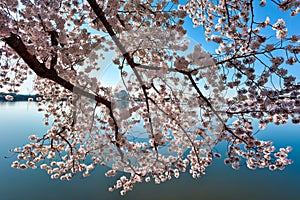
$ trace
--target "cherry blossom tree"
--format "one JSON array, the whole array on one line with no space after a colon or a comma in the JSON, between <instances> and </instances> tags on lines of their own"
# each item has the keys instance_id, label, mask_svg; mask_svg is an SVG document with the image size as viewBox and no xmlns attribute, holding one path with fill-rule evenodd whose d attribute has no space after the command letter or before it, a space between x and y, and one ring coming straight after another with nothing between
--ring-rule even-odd
<instances>
[{"instance_id":1,"label":"cherry blossom tree","mask_svg":"<svg viewBox=\"0 0 300 200\"><path fill-rule=\"evenodd\" d=\"M205 174L206 168L212 164L213 159L222 157L215 149L216 145L223 141L229 143L224 163L238 169L244 162L249 169L266 168L272 170L283 169L292 162L288 157L291 147L276 149L271 141L264 141L257 138L256 132L266 128L271 122L277 125L285 124L290 120L294 123L300 123L300 100L298 99L300 86L296 78L288 71L292 67L299 66L300 36L288 33L288 20L283 18L270 18L269 16L257 17L257 10L276 9L296 17L300 9L300 0L191 0L187 1L169 0L86 0L3 0L0 2L1 76L0 89L16 93L28 77L34 76L34 90L44 98L37 98L38 110L44 113L44 122L49 128L48 132L29 136L30 143L12 150L17 156L17 160L12 163L12 167L20 169L41 167L54 179L69 180L76 174L82 174L85 178L97 166L112 166L105 176L118 176L119 171L125 171L127 176L121 176L109 190L119 189L122 195L133 189L133 185L138 182L153 180L157 184L180 176L180 173L188 171L195 179ZM108 67L118 69L121 79L118 87L108 87L101 82L102 76L96 73ZM205 38L211 46L216 47L215 52L207 52L200 46L187 37L190 29L199 29L199 37ZM185 27L185 22L192 20L193 27ZM104 65L104 60L111 60L110 66ZM113 79L119 76L115 74L108 74ZM115 52L114 56L108 56L107 52ZM13 100L12 96L7 96L6 100ZM121 89L125 95L118 95Z\"/></svg>"}]
</instances>

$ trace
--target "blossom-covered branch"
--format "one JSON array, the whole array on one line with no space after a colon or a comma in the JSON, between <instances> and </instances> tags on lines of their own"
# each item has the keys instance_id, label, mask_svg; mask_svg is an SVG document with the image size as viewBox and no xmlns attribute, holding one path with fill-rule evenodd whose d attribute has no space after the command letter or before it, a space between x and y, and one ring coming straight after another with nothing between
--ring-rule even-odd
<instances>
[{"instance_id":1,"label":"blossom-covered branch","mask_svg":"<svg viewBox=\"0 0 300 200\"><path fill-rule=\"evenodd\" d=\"M29 76L35 76L33 89L39 94L37 107L44 115L43 122L50 129L45 133L39 133L29 136L31 142L11 151L17 154L17 159L11 167L22 169L41 167L54 179L69 180L78 173L88 176L97 165L111 167L105 176L117 176L119 171L127 172L109 190L120 189L122 195L133 188L135 183L154 180L157 184L164 182L187 171L195 178L202 177L215 158L222 157L215 149L220 142L226 141L228 146L224 163L238 169L245 164L249 169L266 168L271 170L282 169L293 162L287 157L292 147L280 148L277 152L272 142L259 139L256 133L266 128L268 124L273 123L277 125L286 124L289 120L294 123L300 123L299 78L294 75L291 66L295 67L299 66L300 40L299 32L290 29L292 17L298 19L300 1L281 0L283 1L224 0L178 1L128 0L124 1L110 0L42 0L25 1L15 0L5 0L0 3L0 36L1 40L0 61L0 88L12 92L18 92L20 87ZM276 9L280 12L288 12L291 18L279 18L275 16L263 16L265 9ZM208 52L191 37L190 33L195 27L198 32L193 38L206 40L213 52ZM108 79L120 79L116 86L108 86L103 82ZM193 27L187 27L189 19L193 22ZM5 98L12 101L12 95Z\"/></svg>"}]
</instances>

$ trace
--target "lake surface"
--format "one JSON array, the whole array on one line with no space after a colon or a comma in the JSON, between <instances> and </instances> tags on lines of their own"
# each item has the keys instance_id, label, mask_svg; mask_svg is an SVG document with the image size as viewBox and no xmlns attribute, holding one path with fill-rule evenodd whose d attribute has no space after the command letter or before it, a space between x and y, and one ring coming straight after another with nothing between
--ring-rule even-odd
<instances>
[{"instance_id":1,"label":"lake surface","mask_svg":"<svg viewBox=\"0 0 300 200\"><path fill-rule=\"evenodd\" d=\"M42 113L37 112L35 103L20 102L12 103L5 103L1 102L0 108L0 200L41 200L51 200L55 199L60 200L117 200L121 199L126 200L192 200L196 199L209 200L280 200L284 199L289 200L299 199L300 181L300 125L268 126L265 131L259 132L259 138L275 140L275 147L284 147L290 145L294 148L289 157L294 160L294 164L290 165L283 171L279 171L271 172L266 169L261 169L253 171L243 167L237 171L223 164L223 159L218 160L214 160L213 165L207 169L207 174L198 180L193 179L189 174L182 174L181 178L172 180L159 185L148 183L137 184L132 192L128 192L125 197L120 196L117 190L112 193L107 190L109 186L114 185L114 178L108 178L103 175L106 168L98 167L89 177L83 178L79 175L70 181L64 182L57 180L53 180L41 169L21 171L10 167L11 163L15 160L15 157L5 159L4 156L11 156L8 150L17 146L21 146L27 142L27 137L32 134L40 135L46 131L47 127L43 126L42 121ZM218 150L225 152L221 145Z\"/></svg>"}]
</instances>

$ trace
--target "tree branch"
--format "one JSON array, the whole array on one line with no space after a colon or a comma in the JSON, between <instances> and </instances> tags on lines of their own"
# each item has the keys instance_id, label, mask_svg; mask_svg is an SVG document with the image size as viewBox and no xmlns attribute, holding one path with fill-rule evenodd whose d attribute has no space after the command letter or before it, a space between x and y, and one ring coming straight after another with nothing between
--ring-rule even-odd
<instances>
[{"instance_id":1,"label":"tree branch","mask_svg":"<svg viewBox=\"0 0 300 200\"><path fill-rule=\"evenodd\" d=\"M2 39L5 43L9 45L24 61L29 67L31 69L40 77L42 78L46 78L53 81L68 90L77 94L87 97L87 98L96 100L97 102L102 104L106 106L107 108L111 109L111 102L105 99L105 98L98 95L95 95L84 90L78 87L67 81L59 76L54 68L49 69L47 68L46 67L44 63L39 62L35 55L32 55L32 54L28 52L27 48L20 37L17 34L11 33L10 37L9 37Z\"/></svg>"}]
</instances>

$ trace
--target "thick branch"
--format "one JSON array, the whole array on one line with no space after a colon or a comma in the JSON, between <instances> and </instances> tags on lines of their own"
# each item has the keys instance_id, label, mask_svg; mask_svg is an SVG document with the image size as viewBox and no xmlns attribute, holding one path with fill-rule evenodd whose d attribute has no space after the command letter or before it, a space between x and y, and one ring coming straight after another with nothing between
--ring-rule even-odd
<instances>
[{"instance_id":1,"label":"thick branch","mask_svg":"<svg viewBox=\"0 0 300 200\"><path fill-rule=\"evenodd\" d=\"M111 109L111 102L100 96L97 96L86 91L72 84L59 76L54 68L50 69L47 68L44 63L39 62L35 55L33 55L29 53L25 45L19 36L13 33L11 33L10 37L9 37L2 39L5 43L9 45L12 49L18 53L18 54L24 61L29 67L31 69L40 77L42 78L46 78L55 82L63 87L68 90L75 93L79 94L88 98L96 100L97 102L102 104L106 106L107 108Z\"/></svg>"},{"instance_id":2,"label":"thick branch","mask_svg":"<svg viewBox=\"0 0 300 200\"><path fill-rule=\"evenodd\" d=\"M135 63L133 59L130 55L128 51L127 53L126 50L124 46L120 41L113 29L112 27L107 20L103 11L99 6L96 1L97 0L88 0L89 3L91 7L97 16L100 20L112 39L116 45L123 55L123 56L129 65L131 67L139 82L141 84L142 90L146 99L147 112L150 114L150 110L149 101L147 93L147 89L145 85L142 80L141 76L140 75L137 71L135 67L139 65L140 64ZM148 118L151 128L151 134L154 135L153 127L152 126L151 117ZM157 144L155 143L154 145L157 153Z\"/></svg>"}]
</instances>

